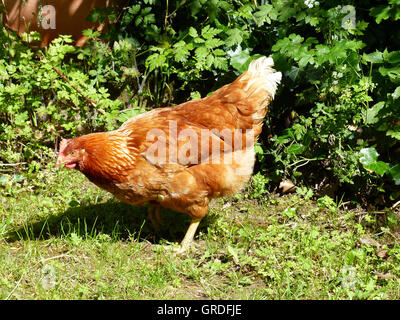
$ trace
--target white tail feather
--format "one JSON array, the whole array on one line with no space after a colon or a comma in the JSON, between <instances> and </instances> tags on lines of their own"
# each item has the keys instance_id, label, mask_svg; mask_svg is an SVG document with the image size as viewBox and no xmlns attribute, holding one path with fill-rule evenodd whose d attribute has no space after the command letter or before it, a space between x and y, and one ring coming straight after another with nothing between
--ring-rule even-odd
<instances>
[{"instance_id":1,"label":"white tail feather","mask_svg":"<svg viewBox=\"0 0 400 320\"><path fill-rule=\"evenodd\" d=\"M273 99L275 94L277 87L281 80L282 76L281 72L276 72L276 70L272 68L274 65L274 60L270 57L262 57L252 61L250 64L247 72L250 73L252 78L254 78L254 81L259 81L259 78L263 78L263 83L262 87L269 92ZM247 87L251 87L253 81L249 81Z\"/></svg>"}]
</instances>

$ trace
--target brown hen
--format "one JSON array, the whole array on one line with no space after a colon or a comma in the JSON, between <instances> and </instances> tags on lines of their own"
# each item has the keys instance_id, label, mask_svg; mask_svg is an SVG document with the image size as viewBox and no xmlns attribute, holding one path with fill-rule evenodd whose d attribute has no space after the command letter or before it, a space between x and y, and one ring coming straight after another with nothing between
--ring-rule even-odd
<instances>
[{"instance_id":1,"label":"brown hen","mask_svg":"<svg viewBox=\"0 0 400 320\"><path fill-rule=\"evenodd\" d=\"M272 69L273 62L271 58L262 57L251 62L248 69L232 83L224 86L206 98L192 101L173 107L159 108L132 118L127 121L117 130L108 132L94 133L71 139L61 141L56 167L62 164L69 168L74 168L82 172L91 182L113 194L120 201L140 207L150 202L149 217L154 224L160 223L159 212L160 206L188 214L193 219L180 246L181 253L187 249L191 242L202 218L207 214L209 202L213 198L231 195L243 188L251 176L255 160L254 141L261 132L263 121L281 78L281 73Z\"/></svg>"}]
</instances>

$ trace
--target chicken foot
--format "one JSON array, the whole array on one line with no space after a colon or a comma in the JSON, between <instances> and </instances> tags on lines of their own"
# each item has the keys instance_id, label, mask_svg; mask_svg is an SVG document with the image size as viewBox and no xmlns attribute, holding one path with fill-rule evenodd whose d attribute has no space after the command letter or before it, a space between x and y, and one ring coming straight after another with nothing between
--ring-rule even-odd
<instances>
[{"instance_id":1,"label":"chicken foot","mask_svg":"<svg viewBox=\"0 0 400 320\"><path fill-rule=\"evenodd\" d=\"M184 238L180 244L179 248L173 249L174 253L180 254L184 253L190 246L193 242L194 236L200 223L202 218L192 219ZM156 230L159 231L160 227L163 223L161 216L161 207L153 204L149 204L148 211L148 218Z\"/></svg>"},{"instance_id":2,"label":"chicken foot","mask_svg":"<svg viewBox=\"0 0 400 320\"><path fill-rule=\"evenodd\" d=\"M199 225L202 218L198 218L196 219L192 219L188 229L184 237L184 238L180 244L180 247L174 250L175 253L180 254L184 253L190 246L193 241L195 233Z\"/></svg>"}]
</instances>

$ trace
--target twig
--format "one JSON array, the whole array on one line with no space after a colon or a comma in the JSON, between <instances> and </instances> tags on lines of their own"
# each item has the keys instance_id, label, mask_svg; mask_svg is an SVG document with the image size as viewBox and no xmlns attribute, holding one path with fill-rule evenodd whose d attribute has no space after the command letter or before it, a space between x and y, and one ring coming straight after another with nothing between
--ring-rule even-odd
<instances>
[{"instance_id":1,"label":"twig","mask_svg":"<svg viewBox=\"0 0 400 320\"><path fill-rule=\"evenodd\" d=\"M400 200L398 201L393 205L392 204L391 209L393 209L397 207L400 203Z\"/></svg>"},{"instance_id":2,"label":"twig","mask_svg":"<svg viewBox=\"0 0 400 320\"><path fill-rule=\"evenodd\" d=\"M62 254L44 259L41 260L32 266L32 269L41 263L42 263L46 262L50 260L56 259L67 256L72 257L72 256L66 253L64 254ZM23 278L27 273L26 269L22 274L20 278L17 282L13 289L11 291L7 296L5 299L5 300L9 300L12 295L18 287L21 282ZM73 249L69 251L67 252L69 253L75 250Z\"/></svg>"},{"instance_id":3,"label":"twig","mask_svg":"<svg viewBox=\"0 0 400 320\"><path fill-rule=\"evenodd\" d=\"M22 162L18 163L0 163L0 166L7 166L5 167L10 166L18 166L23 164L27 164L27 162Z\"/></svg>"},{"instance_id":4,"label":"twig","mask_svg":"<svg viewBox=\"0 0 400 320\"><path fill-rule=\"evenodd\" d=\"M183 1L177 6L175 10L166 16L166 20L174 15L187 1L188 0L185 0Z\"/></svg>"},{"instance_id":5,"label":"twig","mask_svg":"<svg viewBox=\"0 0 400 320\"><path fill-rule=\"evenodd\" d=\"M17 283L5 299L5 300L9 300L11 296L17 288L22 280L23 276L27 273L24 271L21 276Z\"/></svg>"},{"instance_id":6,"label":"twig","mask_svg":"<svg viewBox=\"0 0 400 320\"><path fill-rule=\"evenodd\" d=\"M169 2L170 1L166 0L166 13L164 22L164 26L166 29L167 25L168 13L169 6Z\"/></svg>"},{"instance_id":7,"label":"twig","mask_svg":"<svg viewBox=\"0 0 400 320\"><path fill-rule=\"evenodd\" d=\"M73 84L71 84L70 80L55 67L52 67L53 70L65 81L76 91L88 102L94 107L97 107L97 103L93 100L85 96L80 89ZM105 113L105 111L103 109L99 108L96 110L104 115ZM41 62L41 56L39 53L35 52L36 55L39 59Z\"/></svg>"},{"instance_id":8,"label":"twig","mask_svg":"<svg viewBox=\"0 0 400 320\"><path fill-rule=\"evenodd\" d=\"M55 256L54 256L44 259L40 260L40 263L44 263L50 260L52 260L64 257L74 257L70 255L65 253L66 254L62 254ZM74 250L71 250L67 253L69 253Z\"/></svg>"},{"instance_id":9,"label":"twig","mask_svg":"<svg viewBox=\"0 0 400 320\"><path fill-rule=\"evenodd\" d=\"M342 205L343 207L350 203L352 202L350 201L345 201L347 202L343 202L337 206L339 207L337 208L340 208Z\"/></svg>"},{"instance_id":10,"label":"twig","mask_svg":"<svg viewBox=\"0 0 400 320\"><path fill-rule=\"evenodd\" d=\"M91 99L85 96L79 88L78 88L73 84L71 84L70 80L56 68L54 67L51 68L64 80L76 91L87 101L94 107L98 106L97 105L97 103ZM36 56L41 60L41 58L40 54L36 52ZM104 110L103 111L104 113Z\"/></svg>"}]
</instances>

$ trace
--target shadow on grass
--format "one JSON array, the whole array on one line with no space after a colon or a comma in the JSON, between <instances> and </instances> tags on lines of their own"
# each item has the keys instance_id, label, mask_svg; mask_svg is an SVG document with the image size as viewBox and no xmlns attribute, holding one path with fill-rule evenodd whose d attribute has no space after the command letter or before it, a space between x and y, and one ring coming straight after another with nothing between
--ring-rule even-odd
<instances>
[{"instance_id":1,"label":"shadow on grass","mask_svg":"<svg viewBox=\"0 0 400 320\"><path fill-rule=\"evenodd\" d=\"M43 220L28 222L9 232L4 240L11 242L21 240L43 240L55 237L70 237L74 234L84 239L91 239L103 234L107 235L114 241L127 240L133 238L141 240L146 240L153 244L157 243L162 239L171 242L179 242L183 239L190 222L190 218L188 215L163 208L161 213L163 224L160 230L156 231L147 217L147 207L135 207L112 199L104 203L83 205L68 208L65 212L47 216ZM216 218L207 216L200 225L200 230L207 227L210 221Z\"/></svg>"}]
</instances>

